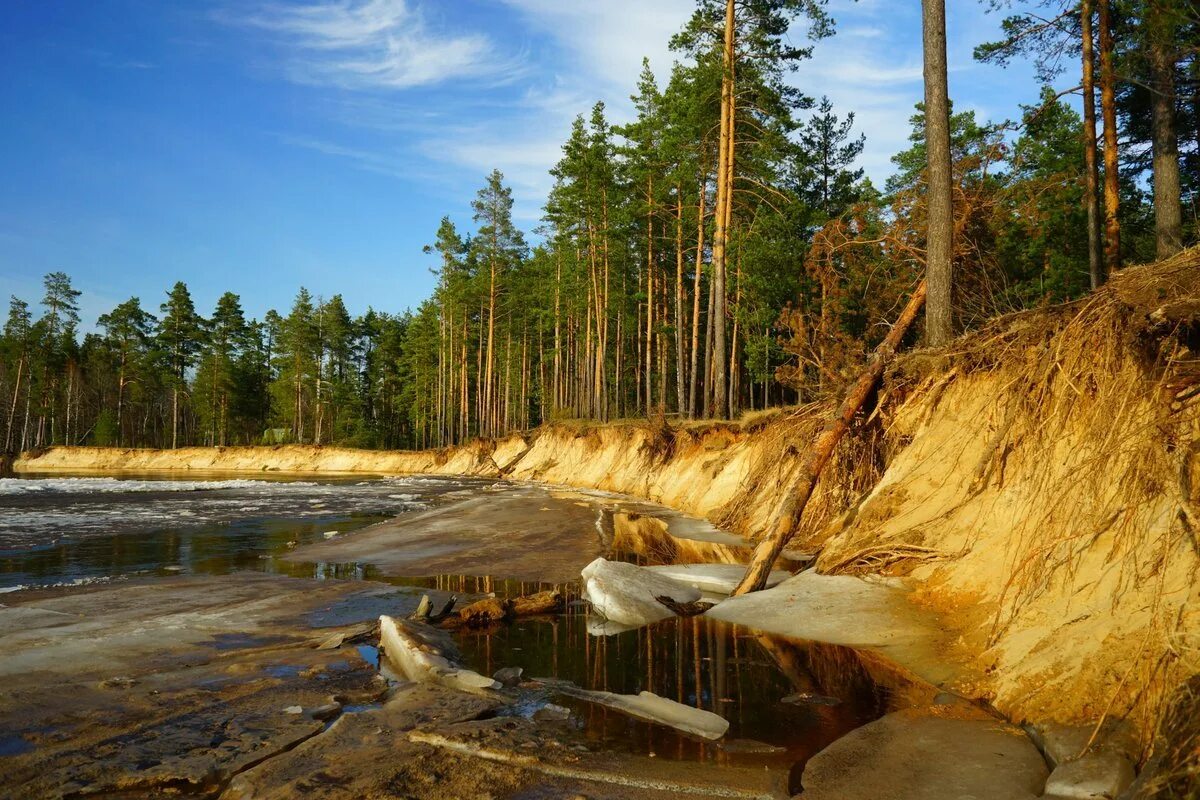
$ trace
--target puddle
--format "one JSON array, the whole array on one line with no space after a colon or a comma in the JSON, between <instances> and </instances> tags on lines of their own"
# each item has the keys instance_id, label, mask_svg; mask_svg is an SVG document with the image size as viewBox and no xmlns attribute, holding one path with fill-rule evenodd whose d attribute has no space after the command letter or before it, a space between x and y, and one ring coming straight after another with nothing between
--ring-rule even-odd
<instances>
[{"instance_id":1,"label":"puddle","mask_svg":"<svg viewBox=\"0 0 1200 800\"><path fill-rule=\"evenodd\" d=\"M378 646L364 644L356 645L356 649L362 659L369 664L378 669L380 665L380 652Z\"/></svg>"},{"instance_id":2,"label":"puddle","mask_svg":"<svg viewBox=\"0 0 1200 800\"><path fill-rule=\"evenodd\" d=\"M543 701L514 711L529 715L547 701L572 709L570 722L599 747L659 757L788 767L807 758L847 732L877 718L906 699L879 683L852 650L755 635L741 628L701 617L669 619L651 626L606 637L589 636L586 611L576 608L552 619L522 620L485 631L461 631L457 638L467 666L488 676L503 666L522 666L525 679L544 677L570 681L583 688L629 694L645 691L718 714L731 723L724 741L712 744L587 702L547 693ZM796 694L839 700L836 705L795 702Z\"/></svg>"},{"instance_id":3,"label":"puddle","mask_svg":"<svg viewBox=\"0 0 1200 800\"><path fill-rule=\"evenodd\" d=\"M20 755L34 750L34 744L19 734L0 734L0 757Z\"/></svg>"}]
</instances>

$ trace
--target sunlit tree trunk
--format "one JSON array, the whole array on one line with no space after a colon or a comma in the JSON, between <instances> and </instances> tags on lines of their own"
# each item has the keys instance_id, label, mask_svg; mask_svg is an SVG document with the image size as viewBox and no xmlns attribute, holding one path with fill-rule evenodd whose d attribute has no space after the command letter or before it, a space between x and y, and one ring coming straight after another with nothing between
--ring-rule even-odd
<instances>
[{"instance_id":1,"label":"sunlit tree trunk","mask_svg":"<svg viewBox=\"0 0 1200 800\"><path fill-rule=\"evenodd\" d=\"M1101 285L1104 279L1103 256L1103 244L1101 230L1101 213L1099 201L1099 179L1096 126L1094 61L1094 35L1092 30L1093 0L1081 0L1081 37L1083 102L1084 122L1085 186L1087 211L1089 268L1091 288L1095 289Z\"/></svg>"},{"instance_id":2,"label":"sunlit tree trunk","mask_svg":"<svg viewBox=\"0 0 1200 800\"><path fill-rule=\"evenodd\" d=\"M678 183L676 187L676 277L674 301L675 352L676 408L681 415L686 413L685 406L686 400L685 387L686 381L684 355L684 332L683 315L684 275L683 192L682 183Z\"/></svg>"},{"instance_id":3,"label":"sunlit tree trunk","mask_svg":"<svg viewBox=\"0 0 1200 800\"><path fill-rule=\"evenodd\" d=\"M1110 274L1120 268L1121 262L1119 210L1119 177L1115 87L1114 48L1111 23L1110 0L1097 0L1098 14L1101 80L1101 108L1104 125L1104 154L1105 242L1105 270Z\"/></svg>"},{"instance_id":4,"label":"sunlit tree trunk","mask_svg":"<svg viewBox=\"0 0 1200 800\"><path fill-rule=\"evenodd\" d=\"M23 353L18 362L18 366L12 401L10 405L6 427L6 433L5 452L11 452L13 440L13 430L15 422L15 415L19 397L25 363L25 357Z\"/></svg>"},{"instance_id":5,"label":"sunlit tree trunk","mask_svg":"<svg viewBox=\"0 0 1200 800\"><path fill-rule=\"evenodd\" d=\"M483 413L480 422L484 426L483 435L491 435L495 433L493 426L495 398L494 393L494 344L497 291L497 268L495 252L499 249L493 234L493 254L490 260L490 275L488 305L488 320L485 365Z\"/></svg>"},{"instance_id":6,"label":"sunlit tree trunk","mask_svg":"<svg viewBox=\"0 0 1200 800\"><path fill-rule=\"evenodd\" d=\"M703 270L703 259L705 236L704 224L706 212L707 174L702 174L699 183L699 189L697 223L697 240L693 285L693 297L691 331L691 343L688 397L688 416L695 419L699 411L697 402L699 357L700 351L699 340L701 295L701 281Z\"/></svg>"},{"instance_id":7,"label":"sunlit tree trunk","mask_svg":"<svg viewBox=\"0 0 1200 800\"><path fill-rule=\"evenodd\" d=\"M925 93L925 133L928 164L927 193L928 220L926 269L929 288L928 306L926 310L926 336L929 346L942 346L951 340L953 332L952 311L952 249L953 245L952 184L949 125L949 105L947 79L945 5L944 0L923 0L924 75Z\"/></svg>"},{"instance_id":8,"label":"sunlit tree trunk","mask_svg":"<svg viewBox=\"0 0 1200 800\"><path fill-rule=\"evenodd\" d=\"M708 322L713 334L712 370L714 374L711 393L718 413L724 417L727 386L725 369L726 349L725 321L726 261L729 215L728 208L732 191L731 170L734 154L734 76L735 0L726 0L723 57L723 67L716 214L713 248L713 310Z\"/></svg>"},{"instance_id":9,"label":"sunlit tree trunk","mask_svg":"<svg viewBox=\"0 0 1200 800\"><path fill-rule=\"evenodd\" d=\"M647 184L646 259L647 289L645 343L645 409L648 414L651 410L653 403L652 386L653 382L654 324L655 294L653 232L653 185L652 178L648 178Z\"/></svg>"},{"instance_id":10,"label":"sunlit tree trunk","mask_svg":"<svg viewBox=\"0 0 1200 800\"><path fill-rule=\"evenodd\" d=\"M561 379L562 357L561 320L561 291L562 273L561 254L556 253L556 266L554 300L554 351L553 376L553 411L557 412L561 405Z\"/></svg>"}]
</instances>

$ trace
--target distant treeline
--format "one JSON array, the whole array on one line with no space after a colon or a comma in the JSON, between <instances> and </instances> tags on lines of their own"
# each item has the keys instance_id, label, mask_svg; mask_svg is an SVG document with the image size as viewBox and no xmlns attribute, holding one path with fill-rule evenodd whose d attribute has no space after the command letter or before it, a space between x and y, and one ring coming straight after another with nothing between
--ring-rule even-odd
<instances>
[{"instance_id":1,"label":"distant treeline","mask_svg":"<svg viewBox=\"0 0 1200 800\"><path fill-rule=\"evenodd\" d=\"M816 40L834 32L821 2L701 0L693 18L671 43L682 58L661 87L647 65L633 95L636 120L611 126L602 103L576 120L557 167L534 248L513 222L511 193L495 170L473 201L475 230L461 232L446 218L427 251L437 256L438 288L413 312L351 316L339 295L321 301L302 289L288 312L248 321L235 294L224 294L208 317L196 310L184 283L177 283L154 314L133 297L98 319L98 332L79 337L78 294L65 273L47 275L40 316L14 296L0 344L3 451L65 443L143 446L301 442L387 448L443 445L568 417L731 416L748 409L806 400L841 387L884 333L924 268L926 159L922 107L912 118L911 148L894 156L895 174L877 188L855 166L864 144L853 117L790 86L789 72L812 51L788 25ZM1007 40L978 47L979 59L1002 63L1019 52L1036 58L1044 85L1029 87L1030 102L1017 122L987 123L968 110L952 114L954 327L963 331L999 313L1079 296L1124 261L1150 260L1196 240L1200 173L1200 18L1190 2L1050 2L1054 14L1011 17L1004 25ZM1101 77L1082 81L1112 125L1098 138L1095 118L1081 118L1049 83L1073 85L1083 63Z\"/></svg>"}]
</instances>

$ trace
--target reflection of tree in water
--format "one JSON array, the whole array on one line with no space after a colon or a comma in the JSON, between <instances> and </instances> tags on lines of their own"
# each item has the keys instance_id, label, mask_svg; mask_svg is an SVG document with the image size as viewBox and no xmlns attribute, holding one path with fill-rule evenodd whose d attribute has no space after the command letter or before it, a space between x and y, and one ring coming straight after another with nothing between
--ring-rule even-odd
<instances>
[{"instance_id":1,"label":"reflection of tree in water","mask_svg":"<svg viewBox=\"0 0 1200 800\"><path fill-rule=\"evenodd\" d=\"M611 535L607 545L606 558L625 561L643 566L700 563L745 563L750 552L748 548L719 543L675 537L669 533L667 524L664 520L632 512L617 512L606 515L607 523L611 525Z\"/></svg>"},{"instance_id":2,"label":"reflection of tree in water","mask_svg":"<svg viewBox=\"0 0 1200 800\"><path fill-rule=\"evenodd\" d=\"M743 628L701 617L669 619L657 624L606 637L588 636L586 614L577 608L564 615L542 620L522 620L486 631L464 631L459 638L469 666L487 674L503 666L523 666L526 677L549 677L572 681L582 688L628 694L646 691L719 714L730 721L730 731L721 744L701 742L662 726L633 720L613 710L569 698L553 698L553 702L570 706L586 736L605 746L675 758L788 767L886 710L887 696L852 650L798 642L755 634ZM784 747L785 751L772 754L737 752L727 743L748 739ZM783 698L802 692L839 697L836 706L782 703Z\"/></svg>"}]
</instances>

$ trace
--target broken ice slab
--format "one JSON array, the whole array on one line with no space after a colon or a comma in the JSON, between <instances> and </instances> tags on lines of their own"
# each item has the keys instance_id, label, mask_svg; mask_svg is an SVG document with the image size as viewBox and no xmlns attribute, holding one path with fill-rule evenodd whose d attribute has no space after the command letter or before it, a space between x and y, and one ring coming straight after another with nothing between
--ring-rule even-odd
<instances>
[{"instance_id":1,"label":"broken ice slab","mask_svg":"<svg viewBox=\"0 0 1200 800\"><path fill-rule=\"evenodd\" d=\"M645 569L672 580L689 585L705 593L720 595L729 595L745 575L747 567L739 564L704 563L706 564L681 564L645 567ZM777 585L792 575L785 570L775 570L770 572L765 586L767 588Z\"/></svg>"},{"instance_id":2,"label":"broken ice slab","mask_svg":"<svg viewBox=\"0 0 1200 800\"><path fill-rule=\"evenodd\" d=\"M419 631L413 626L384 614L380 619L380 645L389 661L396 668L408 679L417 682L432 682L469 692L500 688L500 683L470 670L458 668L445 656L442 648L436 642L431 641L429 632Z\"/></svg>"},{"instance_id":3,"label":"broken ice slab","mask_svg":"<svg viewBox=\"0 0 1200 800\"><path fill-rule=\"evenodd\" d=\"M722 738L729 729L729 722L718 714L689 706L646 691L633 695L583 689L567 681L539 678L539 682L560 694L598 704L638 719L665 726L711 741Z\"/></svg>"},{"instance_id":4,"label":"broken ice slab","mask_svg":"<svg viewBox=\"0 0 1200 800\"><path fill-rule=\"evenodd\" d=\"M658 601L656 597L665 596L678 603L695 602L701 598L700 590L629 563L609 561L600 556L582 570L584 594L599 615L610 621L625 625L638 626L650 624L673 616L674 612Z\"/></svg>"},{"instance_id":5,"label":"broken ice slab","mask_svg":"<svg viewBox=\"0 0 1200 800\"><path fill-rule=\"evenodd\" d=\"M589 635L595 637L606 637L615 635L636 629L644 626L638 625L627 625L598 617L589 615L586 621L586 630Z\"/></svg>"}]
</instances>

